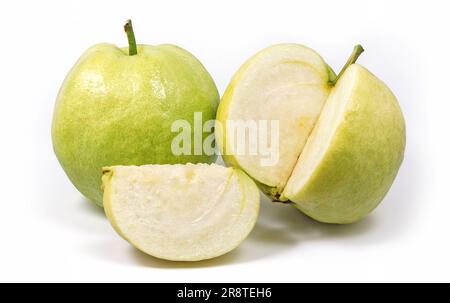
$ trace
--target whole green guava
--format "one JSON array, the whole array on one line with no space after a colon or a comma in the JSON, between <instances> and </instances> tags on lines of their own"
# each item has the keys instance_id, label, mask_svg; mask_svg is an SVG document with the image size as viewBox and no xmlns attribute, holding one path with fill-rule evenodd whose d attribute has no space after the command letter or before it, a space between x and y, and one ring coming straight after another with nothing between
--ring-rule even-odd
<instances>
[{"instance_id":1,"label":"whole green guava","mask_svg":"<svg viewBox=\"0 0 450 303\"><path fill-rule=\"evenodd\" d=\"M184 120L193 125L194 113L201 113L203 121L214 119L219 100L218 92L213 80L201 63L191 54L185 50L173 45L135 45L134 34L131 41L129 36L130 48L119 48L110 44L98 44L88 49L81 57L67 76L59 92L55 106L52 127L52 136L54 151L60 163L70 180L81 193L90 200L101 206L102 202L101 179L103 166L130 165L214 162L217 156L204 153L177 155L172 152L171 142L178 135L170 129L175 120ZM205 140L210 134L203 132L201 139Z\"/></svg>"}]
</instances>

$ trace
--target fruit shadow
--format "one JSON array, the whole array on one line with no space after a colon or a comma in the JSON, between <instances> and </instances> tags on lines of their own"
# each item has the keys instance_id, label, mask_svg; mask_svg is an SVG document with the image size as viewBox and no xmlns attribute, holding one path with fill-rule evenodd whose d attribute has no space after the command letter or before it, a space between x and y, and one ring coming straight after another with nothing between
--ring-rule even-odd
<instances>
[{"instance_id":1,"label":"fruit shadow","mask_svg":"<svg viewBox=\"0 0 450 303\"><path fill-rule=\"evenodd\" d=\"M130 247L129 253L136 264L140 266L156 268L172 269L189 268L203 268L207 267L209 268L229 265L238 263L241 258L239 249L230 252L226 254L219 257L207 260L200 261L194 262L174 261L170 261L156 258L148 255L134 248Z\"/></svg>"},{"instance_id":2,"label":"fruit shadow","mask_svg":"<svg viewBox=\"0 0 450 303\"><path fill-rule=\"evenodd\" d=\"M346 225L328 224L317 222L303 214L292 206L271 202L267 197L262 197L260 218L245 244L251 248L247 249L251 254L244 253L240 261L246 261L255 260L275 255L286 251L298 249L298 246L307 246L312 242L333 242L345 246L355 247L375 245L389 241L394 241L410 230L408 227L416 221L416 217L420 215L420 208L421 178L422 164L416 155L407 153L404 163L392 187L382 202L369 216L358 222Z\"/></svg>"},{"instance_id":3,"label":"fruit shadow","mask_svg":"<svg viewBox=\"0 0 450 303\"><path fill-rule=\"evenodd\" d=\"M414 157L408 157L389 193L379 207L366 218L359 222L347 225L324 224L313 220L291 206L272 202L267 197L262 196L260 216L254 229L246 240L236 249L229 253L214 259L196 262L176 262L163 260L149 256L132 247L112 237L114 233L111 228L111 237L97 243L92 247L97 255L103 259L108 258L110 262L131 264L137 266L169 269L214 267L227 266L233 264L252 262L295 250L299 250L301 246L308 250L308 245L314 242L335 243L344 246L356 247L374 245L384 242L394 240L407 230L418 211L418 191L420 187L420 167L418 159ZM92 215L104 217L103 210L85 200L81 207Z\"/></svg>"},{"instance_id":4,"label":"fruit shadow","mask_svg":"<svg viewBox=\"0 0 450 303\"><path fill-rule=\"evenodd\" d=\"M327 224L318 222L306 216L292 206L274 203L264 197L262 200L262 206L260 218L249 238L249 242L254 246L255 251L259 251L257 258L276 253L289 249L294 249L298 245L305 244L312 241L319 241L331 238L354 238L367 233L376 226L376 221L373 217L369 217L357 223L347 225Z\"/></svg>"}]
</instances>

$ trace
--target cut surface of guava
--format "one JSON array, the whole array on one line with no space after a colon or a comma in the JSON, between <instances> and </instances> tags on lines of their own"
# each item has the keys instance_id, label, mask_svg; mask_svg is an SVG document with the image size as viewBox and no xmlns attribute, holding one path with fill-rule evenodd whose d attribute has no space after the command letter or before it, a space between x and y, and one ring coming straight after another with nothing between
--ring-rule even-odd
<instances>
[{"instance_id":1,"label":"cut surface of guava","mask_svg":"<svg viewBox=\"0 0 450 303\"><path fill-rule=\"evenodd\" d=\"M118 166L105 168L103 178L105 212L111 223L118 233L135 247L148 254L159 258L178 261L194 261L212 258L227 253L239 245L251 231L256 221L259 210L259 192L254 182L241 170L214 165L198 164L189 164L185 165L168 165Z\"/></svg>"},{"instance_id":2,"label":"cut surface of guava","mask_svg":"<svg viewBox=\"0 0 450 303\"><path fill-rule=\"evenodd\" d=\"M342 122L345 117L345 110L350 98L352 86L354 82L355 73L351 71L345 74L345 78L341 79L338 86L331 92L316 124L303 149L297 162L283 191L282 197L292 197L300 189L301 189L319 164L332 140L336 130Z\"/></svg>"},{"instance_id":3,"label":"cut surface of guava","mask_svg":"<svg viewBox=\"0 0 450 303\"><path fill-rule=\"evenodd\" d=\"M270 47L257 54L244 64L234 77L226 91L219 107L218 119L225 129L218 134L218 141L224 154L225 161L243 169L258 182L279 191L284 187L294 167L312 129L329 94L330 88L327 84L329 73L328 67L319 55L309 48L294 44L283 44ZM252 135L247 131L245 139L245 153L240 153L237 148L238 131L225 124L230 120L235 122L254 123L266 123L268 132L264 134L264 128L258 127L258 140L254 141L249 139ZM275 164L263 165L269 157L268 153L273 144L277 144L278 160ZM273 137L271 121L278 121L279 137ZM265 155L261 149L265 146L254 146L262 143L261 136L269 143L264 145L269 147ZM250 154L251 148L257 148L257 154ZM272 143L272 138L278 141Z\"/></svg>"}]
</instances>

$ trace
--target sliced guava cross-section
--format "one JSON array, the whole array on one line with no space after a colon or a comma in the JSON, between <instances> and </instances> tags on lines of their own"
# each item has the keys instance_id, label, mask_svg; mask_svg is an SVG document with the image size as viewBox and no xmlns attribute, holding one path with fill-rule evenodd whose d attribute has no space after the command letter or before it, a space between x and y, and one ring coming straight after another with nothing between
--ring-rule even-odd
<instances>
[{"instance_id":1,"label":"sliced guava cross-section","mask_svg":"<svg viewBox=\"0 0 450 303\"><path fill-rule=\"evenodd\" d=\"M296 44L279 44L267 48L258 53L247 61L234 76L225 93L219 106L217 117L216 137L226 163L231 166L240 167L255 180L273 194L281 193L297 161L300 154L328 96L331 88L328 84L330 70L328 66L316 52L309 48ZM258 127L257 134L247 132L247 138L241 139L236 127L232 128L228 121L238 122L257 123ZM266 146L256 146L250 138L263 137L264 141L258 139L257 145L267 142ZM245 148L244 153L238 150L239 146L243 141ZM271 121L278 121L278 130L272 127ZM267 133L261 133L266 130L258 123L267 124ZM269 162L266 160L276 156L278 161ZM251 153L256 147L257 153ZM277 156L268 153L276 152Z\"/></svg>"},{"instance_id":2,"label":"sliced guava cross-section","mask_svg":"<svg viewBox=\"0 0 450 303\"><path fill-rule=\"evenodd\" d=\"M173 165L117 166L104 168L103 182L105 211L111 223L118 233L135 247L148 254L159 258L178 261L194 261L212 258L226 253L237 247L247 236L254 226L258 215L260 199L258 188L252 180L240 170L216 165L200 164Z\"/></svg>"}]
</instances>

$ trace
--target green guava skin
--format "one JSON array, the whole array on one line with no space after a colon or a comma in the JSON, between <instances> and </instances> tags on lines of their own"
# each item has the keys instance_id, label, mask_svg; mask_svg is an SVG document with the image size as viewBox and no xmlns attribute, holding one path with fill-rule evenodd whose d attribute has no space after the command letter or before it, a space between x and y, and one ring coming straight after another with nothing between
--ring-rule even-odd
<instances>
[{"instance_id":1,"label":"green guava skin","mask_svg":"<svg viewBox=\"0 0 450 303\"><path fill-rule=\"evenodd\" d=\"M317 221L328 223L341 224L355 223L365 217L378 206L389 190L397 174L403 159L406 141L405 121L402 112L395 96L385 84L360 64L353 64L345 72L336 85L340 85L347 81L347 74L356 73L348 103L346 107L344 120L338 127L325 153L318 166L305 185L294 196L284 197L295 203L296 208Z\"/></svg>"},{"instance_id":2,"label":"green guava skin","mask_svg":"<svg viewBox=\"0 0 450 303\"><path fill-rule=\"evenodd\" d=\"M179 133L171 131L171 125L176 120L182 119L188 121L193 132L194 112L201 112L203 121L214 119L219 101L219 95L213 79L202 65L192 54L174 45L137 45L137 55L128 56L128 48L120 48L110 44L98 44L88 49L70 71L62 85L56 101L52 126L52 137L55 154L68 177L74 185L84 196L102 207L102 194L101 187L102 167L120 165L166 164L185 163L213 163L216 159L216 155L174 155L171 150L172 139ZM203 133L204 140L211 133Z\"/></svg>"}]
</instances>

